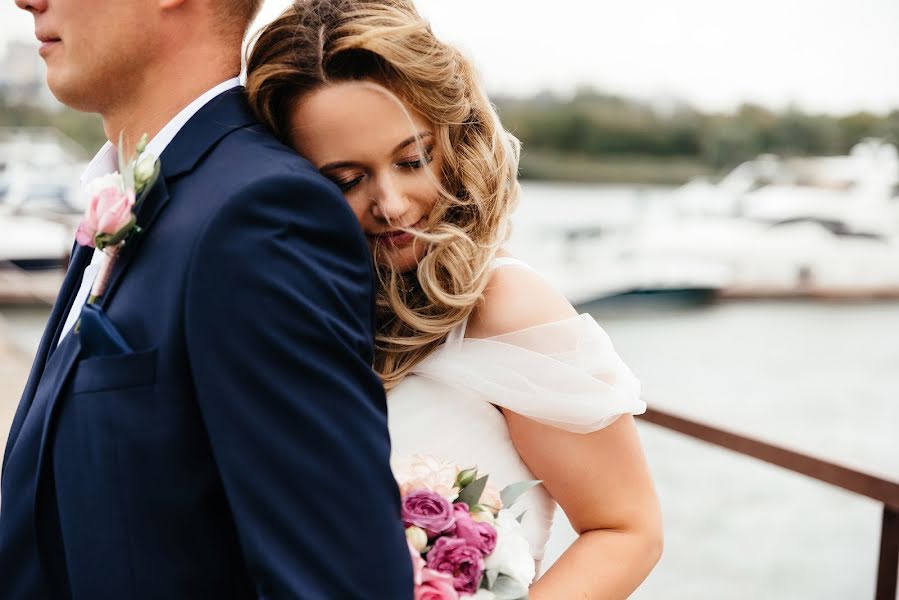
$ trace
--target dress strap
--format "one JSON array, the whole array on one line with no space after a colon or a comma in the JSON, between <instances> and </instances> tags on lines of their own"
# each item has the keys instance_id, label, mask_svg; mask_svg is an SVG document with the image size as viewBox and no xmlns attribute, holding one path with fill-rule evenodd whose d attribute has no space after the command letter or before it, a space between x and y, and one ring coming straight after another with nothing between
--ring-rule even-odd
<instances>
[{"instance_id":1,"label":"dress strap","mask_svg":"<svg viewBox=\"0 0 899 600\"><path fill-rule=\"evenodd\" d=\"M534 270L530 265L516 258L508 257L494 257L490 263L490 269L493 270L508 266L516 266L530 270Z\"/></svg>"},{"instance_id":2,"label":"dress strap","mask_svg":"<svg viewBox=\"0 0 899 600\"><path fill-rule=\"evenodd\" d=\"M464 340L468 319L466 318L447 334L447 337L444 343L450 347L458 347Z\"/></svg>"}]
</instances>

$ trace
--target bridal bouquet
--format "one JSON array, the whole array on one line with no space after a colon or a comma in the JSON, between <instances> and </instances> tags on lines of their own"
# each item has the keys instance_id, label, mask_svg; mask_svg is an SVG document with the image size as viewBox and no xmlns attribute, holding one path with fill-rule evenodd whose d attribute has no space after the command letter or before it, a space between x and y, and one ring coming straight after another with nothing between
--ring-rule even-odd
<instances>
[{"instance_id":1,"label":"bridal bouquet","mask_svg":"<svg viewBox=\"0 0 899 600\"><path fill-rule=\"evenodd\" d=\"M402 512L413 565L416 600L520 600L528 598L528 587L535 575L535 564L518 517L512 506L519 496L540 482L530 481L510 485L498 493L488 482L488 476L479 474L476 468L462 469L429 456L417 455L407 459L395 460L393 466L402 497Z\"/></svg>"}]
</instances>

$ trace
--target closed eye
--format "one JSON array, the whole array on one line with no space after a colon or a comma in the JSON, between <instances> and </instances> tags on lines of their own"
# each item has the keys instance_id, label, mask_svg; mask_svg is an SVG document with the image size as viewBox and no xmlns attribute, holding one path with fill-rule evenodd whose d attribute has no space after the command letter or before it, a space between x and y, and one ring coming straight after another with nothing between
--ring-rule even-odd
<instances>
[{"instance_id":1,"label":"closed eye","mask_svg":"<svg viewBox=\"0 0 899 600\"><path fill-rule=\"evenodd\" d=\"M346 192L357 186L363 178L362 176L359 176L351 179L341 180L335 180L336 185L342 190L340 191Z\"/></svg>"},{"instance_id":2,"label":"closed eye","mask_svg":"<svg viewBox=\"0 0 899 600\"><path fill-rule=\"evenodd\" d=\"M425 152L424 156L416 158L417 159L397 163L398 166L411 169L418 169L431 163L433 159L431 152L432 152L432 148L428 148Z\"/></svg>"}]
</instances>

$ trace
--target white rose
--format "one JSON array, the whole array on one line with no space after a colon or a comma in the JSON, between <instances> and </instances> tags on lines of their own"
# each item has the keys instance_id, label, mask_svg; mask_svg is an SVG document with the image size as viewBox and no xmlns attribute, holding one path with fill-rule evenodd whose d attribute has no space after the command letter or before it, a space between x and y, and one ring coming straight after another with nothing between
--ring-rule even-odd
<instances>
[{"instance_id":1,"label":"white rose","mask_svg":"<svg viewBox=\"0 0 899 600\"><path fill-rule=\"evenodd\" d=\"M535 576L535 563L522 527L510 510L501 510L496 518L497 544L493 552L485 558L485 568L504 574L527 586L532 582Z\"/></svg>"},{"instance_id":2,"label":"white rose","mask_svg":"<svg viewBox=\"0 0 899 600\"><path fill-rule=\"evenodd\" d=\"M458 497L459 489L453 486L459 469L453 464L427 455L417 454L410 456L392 456L391 465L395 477L399 484L400 494L404 496L414 491L424 489L434 491L452 502Z\"/></svg>"},{"instance_id":3,"label":"white rose","mask_svg":"<svg viewBox=\"0 0 899 600\"><path fill-rule=\"evenodd\" d=\"M87 198L90 199L97 195L104 189L113 188L122 192L126 191L123 177L117 172L113 173L98 177L89 182L85 187L84 192Z\"/></svg>"},{"instance_id":4,"label":"white rose","mask_svg":"<svg viewBox=\"0 0 899 600\"><path fill-rule=\"evenodd\" d=\"M493 524L495 521L493 514L488 511L477 511L470 514L473 521L479 522L483 522Z\"/></svg>"}]
</instances>

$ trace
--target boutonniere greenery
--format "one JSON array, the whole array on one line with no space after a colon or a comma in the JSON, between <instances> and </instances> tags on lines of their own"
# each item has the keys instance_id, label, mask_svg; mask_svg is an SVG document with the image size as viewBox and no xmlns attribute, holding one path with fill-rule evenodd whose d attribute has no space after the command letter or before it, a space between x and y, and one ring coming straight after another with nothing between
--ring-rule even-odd
<instances>
[{"instance_id":1,"label":"boutonniere greenery","mask_svg":"<svg viewBox=\"0 0 899 600\"><path fill-rule=\"evenodd\" d=\"M91 289L88 303L94 303L104 294L115 261L121 250L133 237L141 232L136 220L135 210L159 177L160 165L158 158L146 153L148 135L144 134L137 144L135 154L128 160L123 155L123 137L119 137L118 156L120 171L99 177L88 183L85 190L88 200L86 212L79 225L76 235L76 242L81 245L98 249L104 253L105 259Z\"/></svg>"}]
</instances>

